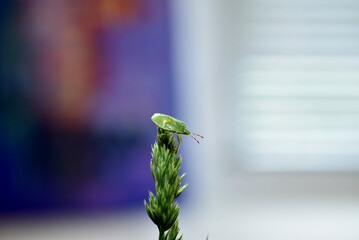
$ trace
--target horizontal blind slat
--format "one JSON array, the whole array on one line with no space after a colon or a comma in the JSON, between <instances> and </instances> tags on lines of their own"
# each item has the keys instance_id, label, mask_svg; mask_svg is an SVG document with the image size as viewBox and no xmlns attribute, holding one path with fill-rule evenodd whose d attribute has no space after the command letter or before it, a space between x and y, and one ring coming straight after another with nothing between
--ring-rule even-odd
<instances>
[{"instance_id":1,"label":"horizontal blind slat","mask_svg":"<svg viewBox=\"0 0 359 240\"><path fill-rule=\"evenodd\" d=\"M238 60L236 66L236 77L234 82L236 119L238 123L236 136L237 146L243 156L245 165L261 170L347 170L353 168L359 169L359 2L354 0L317 1L307 0L282 1L278 0L255 0L241 2L237 23L234 27L237 41Z\"/></svg>"}]
</instances>

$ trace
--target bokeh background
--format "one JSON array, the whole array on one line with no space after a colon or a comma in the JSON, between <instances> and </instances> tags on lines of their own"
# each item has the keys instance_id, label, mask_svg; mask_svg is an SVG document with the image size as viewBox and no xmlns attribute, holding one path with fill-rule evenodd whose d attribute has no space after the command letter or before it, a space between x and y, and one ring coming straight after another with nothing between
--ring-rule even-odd
<instances>
[{"instance_id":1,"label":"bokeh background","mask_svg":"<svg viewBox=\"0 0 359 240\"><path fill-rule=\"evenodd\" d=\"M93 210L134 205L140 199L144 197L144 189L151 187L147 161L153 134L156 130L148 120L153 112L171 112L173 108L168 16L166 9L168 5L165 1L148 2L124 1L6 1L1 8L2 27L1 84L1 187L0 213L75 210Z\"/></svg>"},{"instance_id":2,"label":"bokeh background","mask_svg":"<svg viewBox=\"0 0 359 240\"><path fill-rule=\"evenodd\" d=\"M167 113L185 121L191 130L205 136L199 145L186 136L180 150L184 160L182 172L188 172L185 181L191 183L180 199L181 210L180 223L185 239L218 239L266 240L271 239L359 240L359 3L354 0L295 0L291 1L271 0L146 0L3 0L0 4L0 240L97 239L157 239L157 231L144 210L143 201L154 187L149 165L151 146L155 141L156 129L150 118L154 112Z\"/></svg>"}]
</instances>

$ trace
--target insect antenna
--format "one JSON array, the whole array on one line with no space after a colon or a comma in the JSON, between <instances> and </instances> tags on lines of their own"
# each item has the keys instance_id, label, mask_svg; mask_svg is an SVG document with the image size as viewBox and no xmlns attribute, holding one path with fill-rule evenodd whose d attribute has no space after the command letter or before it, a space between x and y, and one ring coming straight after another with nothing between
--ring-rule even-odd
<instances>
[{"instance_id":1,"label":"insect antenna","mask_svg":"<svg viewBox=\"0 0 359 240\"><path fill-rule=\"evenodd\" d=\"M198 144L200 143L196 138L191 135L188 135L195 140Z\"/></svg>"},{"instance_id":2,"label":"insect antenna","mask_svg":"<svg viewBox=\"0 0 359 240\"><path fill-rule=\"evenodd\" d=\"M204 138L204 137L200 135L195 133L190 133L197 136L198 136L202 138Z\"/></svg>"}]
</instances>

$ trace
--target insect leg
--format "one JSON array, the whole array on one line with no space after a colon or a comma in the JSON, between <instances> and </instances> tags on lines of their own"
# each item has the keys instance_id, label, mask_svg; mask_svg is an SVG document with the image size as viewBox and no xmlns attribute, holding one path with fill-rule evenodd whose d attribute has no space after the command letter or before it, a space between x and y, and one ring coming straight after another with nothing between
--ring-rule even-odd
<instances>
[{"instance_id":1,"label":"insect leg","mask_svg":"<svg viewBox=\"0 0 359 240\"><path fill-rule=\"evenodd\" d=\"M183 141L181 135L179 134L177 134L177 138L178 144L179 146L182 142Z\"/></svg>"},{"instance_id":2,"label":"insect leg","mask_svg":"<svg viewBox=\"0 0 359 240\"><path fill-rule=\"evenodd\" d=\"M182 143L182 139L180 135L178 133L177 135L177 144L175 146L176 151L178 152L180 144Z\"/></svg>"},{"instance_id":3,"label":"insect leg","mask_svg":"<svg viewBox=\"0 0 359 240\"><path fill-rule=\"evenodd\" d=\"M157 138L161 136L166 134L162 133L161 134L156 136L157 141L159 139Z\"/></svg>"}]
</instances>

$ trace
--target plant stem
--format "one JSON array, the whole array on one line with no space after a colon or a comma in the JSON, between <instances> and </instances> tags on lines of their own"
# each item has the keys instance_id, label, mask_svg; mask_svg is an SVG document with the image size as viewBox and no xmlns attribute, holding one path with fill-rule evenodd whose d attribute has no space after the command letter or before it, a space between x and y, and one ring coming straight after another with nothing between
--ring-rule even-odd
<instances>
[{"instance_id":1,"label":"plant stem","mask_svg":"<svg viewBox=\"0 0 359 240\"><path fill-rule=\"evenodd\" d=\"M159 235L159 240L165 240L166 239L165 236L165 232L160 232Z\"/></svg>"}]
</instances>

